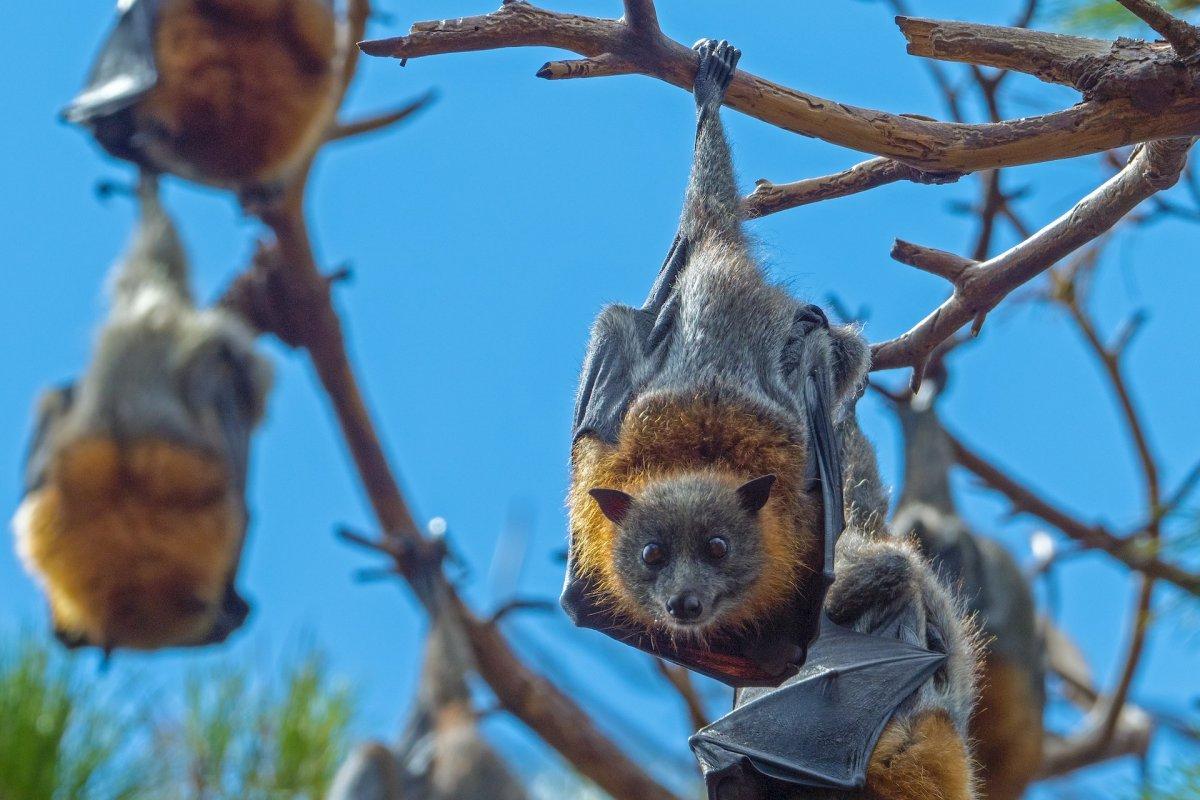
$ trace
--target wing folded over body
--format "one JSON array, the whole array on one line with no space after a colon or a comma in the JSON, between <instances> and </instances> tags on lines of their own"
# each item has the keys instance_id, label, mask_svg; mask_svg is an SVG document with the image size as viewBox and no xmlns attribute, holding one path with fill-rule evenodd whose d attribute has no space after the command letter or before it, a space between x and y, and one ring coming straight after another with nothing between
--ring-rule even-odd
<instances>
[{"instance_id":1,"label":"wing folded over body","mask_svg":"<svg viewBox=\"0 0 1200 800\"><path fill-rule=\"evenodd\" d=\"M825 619L801 672L776 689L739 689L733 711L691 737L690 744L704 771L711 800L745 796L746 787L755 787L764 798L771 786L850 790L864 786L872 752L892 714L937 671L947 657L894 639L857 633Z\"/></svg>"}]
</instances>

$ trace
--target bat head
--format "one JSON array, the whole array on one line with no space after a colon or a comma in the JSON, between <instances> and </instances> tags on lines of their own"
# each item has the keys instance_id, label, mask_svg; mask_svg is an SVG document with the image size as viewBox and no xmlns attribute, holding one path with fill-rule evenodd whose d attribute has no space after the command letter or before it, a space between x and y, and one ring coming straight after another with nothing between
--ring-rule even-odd
<instances>
[{"instance_id":1,"label":"bat head","mask_svg":"<svg viewBox=\"0 0 1200 800\"><path fill-rule=\"evenodd\" d=\"M767 474L739 485L714 474L688 473L649 483L636 497L614 489L592 489L592 496L617 529L613 555L614 565L627 594L644 615L674 634L700 639L724 627L767 567L760 513L768 500L776 476Z\"/></svg>"}]
</instances>

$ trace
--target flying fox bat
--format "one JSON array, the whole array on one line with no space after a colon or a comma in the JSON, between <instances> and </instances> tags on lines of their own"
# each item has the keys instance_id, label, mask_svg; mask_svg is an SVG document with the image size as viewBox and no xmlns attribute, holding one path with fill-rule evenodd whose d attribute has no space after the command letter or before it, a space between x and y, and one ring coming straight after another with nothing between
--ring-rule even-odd
<instances>
[{"instance_id":1,"label":"flying fox bat","mask_svg":"<svg viewBox=\"0 0 1200 800\"><path fill-rule=\"evenodd\" d=\"M116 20L92 67L84 90L63 110L64 119L87 127L106 151L152 172L169 172L194 181L245 192L274 189L286 179L322 133L336 98L335 35L336 23L331 0L119 0Z\"/></svg>"},{"instance_id":2,"label":"flying fox bat","mask_svg":"<svg viewBox=\"0 0 1200 800\"><path fill-rule=\"evenodd\" d=\"M130 249L114 270L111 310L98 335L91 364L79 381L44 395L26 465L25 494L14 520L18 553L48 597L56 635L65 645L148 650L222 642L243 623L250 607L234 586L247 524L244 496L251 434L262 415L271 381L270 364L256 351L253 332L238 317L221 308L197 309L191 300L185 256L174 229L148 182L142 189L142 218Z\"/></svg>"}]
</instances>

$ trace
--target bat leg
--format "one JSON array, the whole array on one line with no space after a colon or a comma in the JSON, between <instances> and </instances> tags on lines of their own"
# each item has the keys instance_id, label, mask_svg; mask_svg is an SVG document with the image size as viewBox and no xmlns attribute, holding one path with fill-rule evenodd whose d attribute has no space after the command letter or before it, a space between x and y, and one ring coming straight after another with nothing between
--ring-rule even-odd
<instances>
[{"instance_id":1,"label":"bat leg","mask_svg":"<svg viewBox=\"0 0 1200 800\"><path fill-rule=\"evenodd\" d=\"M295 0L287 8L288 26L293 44L301 60L314 70L320 70L331 64L336 51L336 21L327 0Z\"/></svg>"},{"instance_id":2,"label":"bat leg","mask_svg":"<svg viewBox=\"0 0 1200 800\"><path fill-rule=\"evenodd\" d=\"M915 717L891 722L880 737L868 766L865 796L874 800L974 800L970 753L965 743L948 714L941 711L930 711Z\"/></svg>"}]
</instances>

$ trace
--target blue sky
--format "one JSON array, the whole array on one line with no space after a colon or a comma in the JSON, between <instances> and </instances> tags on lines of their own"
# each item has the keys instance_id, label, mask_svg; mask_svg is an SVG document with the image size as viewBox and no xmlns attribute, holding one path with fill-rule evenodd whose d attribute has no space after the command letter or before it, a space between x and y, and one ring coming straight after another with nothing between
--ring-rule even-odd
<instances>
[{"instance_id":1,"label":"blue sky","mask_svg":"<svg viewBox=\"0 0 1200 800\"><path fill-rule=\"evenodd\" d=\"M641 76L549 84L532 75L555 51L522 49L396 62L366 59L351 107L373 111L436 86L442 99L402 131L330 149L315 174L311 207L315 240L328 265L352 261L355 279L336 295L359 372L391 454L420 517L445 516L455 545L471 567L463 591L482 609L512 594L554 598L560 585L571 402L590 320L604 302L640 300L671 240L691 155L692 99L677 89ZM371 519L306 362L271 342L280 380L254 452L250 499L255 518L241 580L257 608L248 628L223 652L120 655L103 681L138 681L176 699L182 673L231 658L266 662L306 636L330 653L334 670L361 693L360 733L391 736L406 709L416 671L422 619L404 588L353 583L352 572L370 560L334 541L335 525L371 528ZM87 360L92 329L103 313L102 280L127 238L133 210L120 199L101 204L92 192L96 181L130 174L54 116L79 86L111 11L97 1L63 12L24 2L8 10L10 79L2 90L9 122L0 129L6 192L0 194L0 252L9 268L0 306L5 378L0 388L0 495L9 514L19 500L19 467L33 401L40 388L75 374ZM968 441L1085 518L1135 525L1140 507L1137 472L1105 385L1071 328L1052 310L1006 307L992 317L981 341L959 356L943 415ZM888 261L893 236L958 251L974 236L971 223L946 211L953 201L974 199L976 186L968 181L944 188L902 184L777 215L751 226L771 271L801 296L822 302L832 290L852 308L867 306L871 339L890 338L926 314L946 293L940 280ZM744 68L797 88L862 106L941 116L940 102L881 4L865 2L736 4L694 0L659 4L665 31L686 42L714 34L742 47ZM1123 234L1107 256L1095 302L1108 331L1137 307L1152 312L1131 353L1130 374L1170 486L1188 470L1200 451L1194 412L1200 392L1192 311L1200 282L1193 260L1199 228L1169 221ZM508 629L533 662L582 696L610 731L634 731L629 747L686 776L684 714L645 661L592 633L576 632L557 614L516 619ZM1085 556L1062 568L1060 617L1108 683L1124 638L1132 587L1102 556ZM171 182L166 195L191 250L200 297L211 297L248 261L256 231L226 195ZM762 176L780 182L845 168L862 156L725 112L743 186ZM1166 588L1157 595L1163 614L1135 691L1138 698L1183 710L1195 700L1200 651L1188 607ZM1027 217L1046 223L1093 187L1104 173L1096 158L1011 171L1008 185L1031 185ZM0 628L44 630L43 604L8 547L0 548ZM1031 519L1005 520L1004 505L959 476L966 516L1027 559ZM395 20L372 30L378 36L398 34L413 20L491 11L489 0L381 2ZM516 581L489 579L489 562L503 530L527 529L528 558ZM868 398L862 416L889 479L898 475L898 434L886 410ZM1011 16L1010 4L925 0L919 14L999 22ZM517 726L498 720L496 736L532 773L551 762ZM1010 114L1031 114L1074 102L1071 94L1028 81ZM1136 773L1123 765L1099 770L1088 781L1101 792L1118 793ZM551 7L599 15L619 13L616 0L560 0ZM1187 753L1164 739L1159 761Z\"/></svg>"}]
</instances>

